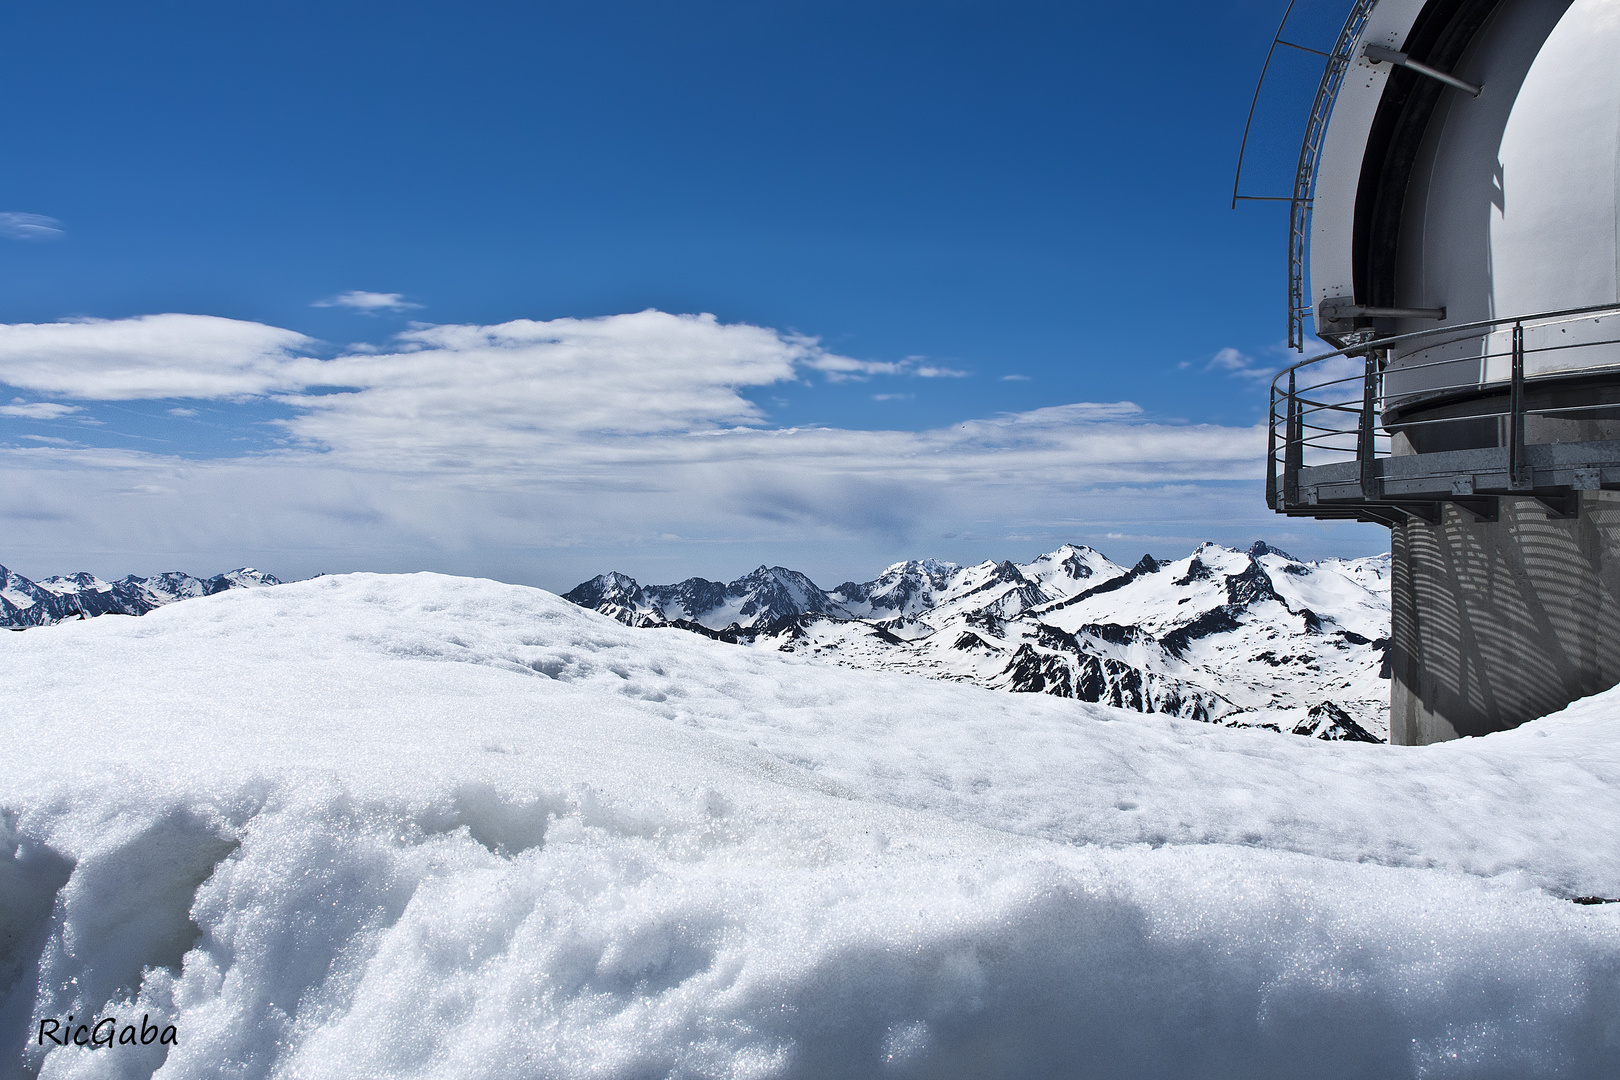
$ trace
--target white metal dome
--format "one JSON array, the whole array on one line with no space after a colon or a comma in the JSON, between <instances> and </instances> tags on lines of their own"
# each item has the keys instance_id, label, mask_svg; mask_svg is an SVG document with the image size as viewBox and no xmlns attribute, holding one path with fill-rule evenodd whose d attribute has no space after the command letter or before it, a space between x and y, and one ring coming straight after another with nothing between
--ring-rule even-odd
<instances>
[{"instance_id":1,"label":"white metal dome","mask_svg":"<svg viewBox=\"0 0 1620 1080\"><path fill-rule=\"evenodd\" d=\"M1393 318L1377 324L1387 334L1620 302L1620 2L1591 0L1481 4L1382 0L1370 12L1324 138L1314 194L1310 251L1311 291L1321 334L1342 339L1347 328L1367 321L1331 318L1335 312L1387 309L1445 311L1442 319ZM1507 328L1493 333L1393 348L1386 391L1394 403L1509 379ZM1553 349L1547 345L1613 339L1618 317L1530 327L1528 375L1620 363L1618 348ZM1389 85L1397 69L1366 56L1367 44L1408 52L1416 35L1442 51L1447 30L1454 40L1467 37L1458 57L1441 60L1452 74L1482 88L1477 97L1408 73L1405 97ZM1448 356L1459 363L1434 366Z\"/></svg>"},{"instance_id":2,"label":"white metal dome","mask_svg":"<svg viewBox=\"0 0 1620 1080\"><path fill-rule=\"evenodd\" d=\"M1305 133L1290 206L1290 342L1302 345L1301 318L1315 314L1317 332L1340 349L1290 366L1272 384L1267 503L1284 515L1380 522L1390 527L1392 559L1391 740L1412 744L1503 730L1620 682L1620 0L1351 0L1349 16L1327 63Z\"/></svg>"}]
</instances>

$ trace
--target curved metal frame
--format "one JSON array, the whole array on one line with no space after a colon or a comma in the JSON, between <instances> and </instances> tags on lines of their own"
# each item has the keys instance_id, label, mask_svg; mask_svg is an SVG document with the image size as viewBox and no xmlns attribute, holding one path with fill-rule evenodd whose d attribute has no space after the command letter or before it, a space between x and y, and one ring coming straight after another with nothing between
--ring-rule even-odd
<instances>
[{"instance_id":1,"label":"curved metal frame","mask_svg":"<svg viewBox=\"0 0 1620 1080\"><path fill-rule=\"evenodd\" d=\"M1331 54L1283 40L1282 36L1297 0L1290 0L1264 61L1246 121L1234 180L1232 206L1241 201L1287 201L1290 205L1288 253L1288 346L1302 352L1304 345L1303 319L1312 309L1305 296L1305 256L1315 178L1322 140L1347 67L1353 58L1354 47L1377 0L1356 0ZM1327 57L1302 142L1291 196L1248 196L1239 194L1241 175L1254 114L1270 63L1279 44Z\"/></svg>"},{"instance_id":2,"label":"curved metal frame","mask_svg":"<svg viewBox=\"0 0 1620 1080\"><path fill-rule=\"evenodd\" d=\"M1286 201L1285 197L1241 196L1239 190L1247 143L1260 93L1276 49L1281 44L1291 44L1283 41L1281 37L1297 1L1290 0L1276 31L1259 75L1244 128L1233 186L1232 209L1236 208L1238 201L1245 199L1259 201Z\"/></svg>"},{"instance_id":3,"label":"curved metal frame","mask_svg":"<svg viewBox=\"0 0 1620 1080\"><path fill-rule=\"evenodd\" d=\"M1354 47L1377 0L1356 0L1324 69L1302 143L1290 208L1289 259L1289 346L1303 352L1304 341L1303 318L1313 310L1305 294L1305 256L1316 170L1323 138L1347 68L1354 57Z\"/></svg>"}]
</instances>

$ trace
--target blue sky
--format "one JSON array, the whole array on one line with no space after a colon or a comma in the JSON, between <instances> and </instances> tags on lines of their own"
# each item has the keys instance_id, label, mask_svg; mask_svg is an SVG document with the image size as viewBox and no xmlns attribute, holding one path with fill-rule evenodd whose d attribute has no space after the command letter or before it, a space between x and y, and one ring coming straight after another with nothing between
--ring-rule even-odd
<instances>
[{"instance_id":1,"label":"blue sky","mask_svg":"<svg viewBox=\"0 0 1620 1080\"><path fill-rule=\"evenodd\" d=\"M1282 224L1277 207L1227 208L1238 137L1280 4L862 3L332 4L9 5L0 18L12 50L0 77L10 161L0 192L0 324L67 324L46 337L12 332L0 362L0 444L10 482L0 497L1 559L24 573L213 570L249 561L286 576L351 569L442 569L561 587L611 567L654 580L782 562L833 580L869 576L893 558L1022 558L1069 538L1122 558L1265 536L1304 555L1372 553L1387 541L1378 529L1272 519L1260 501L1253 429L1264 413L1263 372L1283 362ZM1314 74L1289 56L1262 111L1250 191L1282 187ZM732 429L813 432L816 444L691 458L693 439ZM496 326L517 320L556 325L514 333L432 337L422 326ZM1317 43L1343 12L1318 4L1297 35ZM152 378L103 379L125 349ZM209 319L141 321L167 312Z\"/></svg>"}]
</instances>

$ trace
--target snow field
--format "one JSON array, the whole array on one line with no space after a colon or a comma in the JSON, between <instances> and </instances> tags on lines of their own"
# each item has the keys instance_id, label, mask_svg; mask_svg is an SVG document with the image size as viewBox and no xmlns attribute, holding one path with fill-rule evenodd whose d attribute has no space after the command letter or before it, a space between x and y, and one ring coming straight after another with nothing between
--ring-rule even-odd
<instances>
[{"instance_id":1,"label":"snow field","mask_svg":"<svg viewBox=\"0 0 1620 1080\"><path fill-rule=\"evenodd\" d=\"M0 1021L5 1041L0 1075L313 1077L1602 1076L1620 1071L1620 906L1575 906L1568 896L1620 894L1620 768L1613 694L1497 737L1422 749L1315 742L884 673L843 670L667 630L631 630L537 590L428 575L356 575L195 599L134 620L92 620L0 638ZM31 1045L41 1017L158 1016L179 1030L179 1046L89 1050Z\"/></svg>"}]
</instances>

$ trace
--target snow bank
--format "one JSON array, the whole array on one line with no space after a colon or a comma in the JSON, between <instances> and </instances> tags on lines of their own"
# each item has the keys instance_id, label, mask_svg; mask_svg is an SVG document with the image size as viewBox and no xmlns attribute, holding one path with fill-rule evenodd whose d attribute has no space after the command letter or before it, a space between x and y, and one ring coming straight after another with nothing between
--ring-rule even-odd
<instances>
[{"instance_id":1,"label":"snow bank","mask_svg":"<svg viewBox=\"0 0 1620 1080\"><path fill-rule=\"evenodd\" d=\"M133 620L98 620L0 636L0 1075L214 1077L1298 1077L1589 1077L1620 1073L1620 905L1577 906L1574 896L1620 896L1620 697L1605 694L1508 734L1422 749L1316 742L882 673L836 669L666 630L632 630L537 590L438 576L354 575L202 598ZM39 1021L71 1015L174 1024L177 1046L38 1047Z\"/></svg>"}]
</instances>

